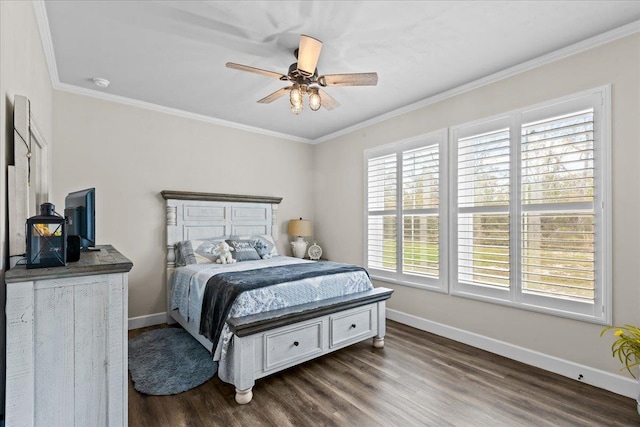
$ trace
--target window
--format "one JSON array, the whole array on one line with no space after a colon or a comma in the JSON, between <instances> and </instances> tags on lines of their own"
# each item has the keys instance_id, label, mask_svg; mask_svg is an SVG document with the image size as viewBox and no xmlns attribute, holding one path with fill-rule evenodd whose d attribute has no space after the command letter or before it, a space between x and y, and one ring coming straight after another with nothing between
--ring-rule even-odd
<instances>
[{"instance_id":1,"label":"window","mask_svg":"<svg viewBox=\"0 0 640 427\"><path fill-rule=\"evenodd\" d=\"M509 289L510 277L510 255L509 251L510 237L509 219L510 189L510 130L496 123L495 130L459 138L457 149L458 154L457 173L457 197L458 211L457 223L458 229L457 248L458 275L461 282L483 287L492 294L502 294Z\"/></svg>"},{"instance_id":2,"label":"window","mask_svg":"<svg viewBox=\"0 0 640 427\"><path fill-rule=\"evenodd\" d=\"M491 118L450 128L448 145L446 130L365 151L365 262L373 278L566 317L601 323L611 323L610 87L602 87Z\"/></svg>"},{"instance_id":3,"label":"window","mask_svg":"<svg viewBox=\"0 0 640 427\"><path fill-rule=\"evenodd\" d=\"M446 209L447 205L446 158L447 131L440 131L413 139L370 150L365 153L367 218L366 223L366 264L373 276L387 280L437 290L447 291L446 239L447 223Z\"/></svg>"},{"instance_id":4,"label":"window","mask_svg":"<svg viewBox=\"0 0 640 427\"><path fill-rule=\"evenodd\" d=\"M452 293L580 319L606 323L610 322L610 204L604 196L609 194L609 92L607 87L590 92L517 111L499 118L455 127L451 134L451 164L453 187L450 212L452 228L451 257Z\"/></svg>"}]
</instances>

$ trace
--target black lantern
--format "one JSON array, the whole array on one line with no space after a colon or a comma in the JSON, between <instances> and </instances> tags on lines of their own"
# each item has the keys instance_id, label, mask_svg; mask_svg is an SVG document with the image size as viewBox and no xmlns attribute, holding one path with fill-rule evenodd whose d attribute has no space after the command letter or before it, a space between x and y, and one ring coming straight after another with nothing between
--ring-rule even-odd
<instances>
[{"instance_id":1,"label":"black lantern","mask_svg":"<svg viewBox=\"0 0 640 427\"><path fill-rule=\"evenodd\" d=\"M66 249L67 241L65 219L61 216L55 213L55 206L50 203L43 203L40 208L40 215L28 218L26 224L26 247L27 269L62 266L66 266Z\"/></svg>"}]
</instances>

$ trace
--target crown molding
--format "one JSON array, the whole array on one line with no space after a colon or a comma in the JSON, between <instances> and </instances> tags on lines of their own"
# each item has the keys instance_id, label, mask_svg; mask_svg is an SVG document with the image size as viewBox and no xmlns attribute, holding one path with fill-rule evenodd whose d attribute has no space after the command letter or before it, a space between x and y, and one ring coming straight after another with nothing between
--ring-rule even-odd
<instances>
[{"instance_id":1,"label":"crown molding","mask_svg":"<svg viewBox=\"0 0 640 427\"><path fill-rule=\"evenodd\" d=\"M500 71L452 89L448 90L414 103L375 117L338 131L313 140L312 144L316 144L329 141L361 129L448 99L487 85L500 81L582 52L640 32L640 19L626 25L590 38L566 47Z\"/></svg>"},{"instance_id":2,"label":"crown molding","mask_svg":"<svg viewBox=\"0 0 640 427\"><path fill-rule=\"evenodd\" d=\"M54 86L60 81L59 78L53 45L46 8L44 0L33 0L32 2L40 35L42 46L47 64L51 80Z\"/></svg>"},{"instance_id":3,"label":"crown molding","mask_svg":"<svg viewBox=\"0 0 640 427\"><path fill-rule=\"evenodd\" d=\"M75 86L60 82L55 57L49 24L44 0L32 0L40 33L45 56L48 66L53 88L64 91L164 113L273 137L310 144L317 144L330 141L358 130L425 107L476 89L514 76L536 68L631 35L640 31L640 20L631 23L547 54L481 78L389 112L315 139L304 138L237 123L151 103L80 87Z\"/></svg>"}]
</instances>

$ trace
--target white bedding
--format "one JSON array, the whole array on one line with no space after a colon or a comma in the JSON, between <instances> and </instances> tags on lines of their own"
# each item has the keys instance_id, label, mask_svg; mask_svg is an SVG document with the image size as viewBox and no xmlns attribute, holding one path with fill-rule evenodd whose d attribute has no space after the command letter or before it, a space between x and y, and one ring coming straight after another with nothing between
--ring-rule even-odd
<instances>
[{"instance_id":1,"label":"white bedding","mask_svg":"<svg viewBox=\"0 0 640 427\"><path fill-rule=\"evenodd\" d=\"M228 317L238 317L307 303L364 291L374 288L365 271L358 271L317 277L275 285L244 292L237 298ZM171 303L172 309L178 309L183 318L199 326L202 306L202 299L207 281L210 277L222 272L251 270L274 266L279 266L305 262L315 262L284 256L278 256L268 259L242 262L224 265L220 264L197 264L176 268L174 275L173 297ZM233 379L232 360L233 335L225 323L220 340L215 347L214 360L219 361L218 376L224 381L229 382Z\"/></svg>"}]
</instances>

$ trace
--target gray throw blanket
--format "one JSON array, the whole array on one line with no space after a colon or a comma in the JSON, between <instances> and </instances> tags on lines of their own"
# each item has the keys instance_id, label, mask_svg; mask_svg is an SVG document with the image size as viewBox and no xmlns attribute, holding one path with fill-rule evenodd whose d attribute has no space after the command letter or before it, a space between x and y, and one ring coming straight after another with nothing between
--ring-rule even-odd
<instances>
[{"instance_id":1,"label":"gray throw blanket","mask_svg":"<svg viewBox=\"0 0 640 427\"><path fill-rule=\"evenodd\" d=\"M237 296L243 292L286 282L327 275L357 271L363 271L368 274L367 270L355 265L330 262L314 262L280 266L276 266L244 271L220 273L210 278L206 285L203 298L201 318L199 329L199 333L207 338L214 344L212 352L214 352L220 337L222 329Z\"/></svg>"}]
</instances>

